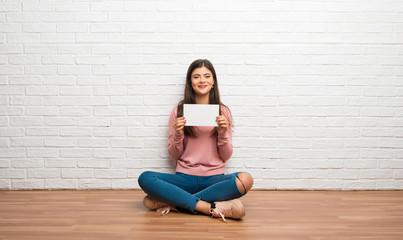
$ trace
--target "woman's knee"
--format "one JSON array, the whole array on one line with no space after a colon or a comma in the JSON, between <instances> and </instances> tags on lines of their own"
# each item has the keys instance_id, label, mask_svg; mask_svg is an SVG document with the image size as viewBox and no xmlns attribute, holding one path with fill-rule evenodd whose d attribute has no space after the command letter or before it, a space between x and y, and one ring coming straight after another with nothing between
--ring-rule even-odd
<instances>
[{"instance_id":1,"label":"woman's knee","mask_svg":"<svg viewBox=\"0 0 403 240\"><path fill-rule=\"evenodd\" d=\"M150 179L152 177L153 173L152 171L146 171L142 173L138 178L138 182L140 187L143 188L146 184Z\"/></svg>"},{"instance_id":2,"label":"woman's knee","mask_svg":"<svg viewBox=\"0 0 403 240\"><path fill-rule=\"evenodd\" d=\"M245 172L242 172L238 174L236 180L237 180L237 184L238 188L242 193L246 193L247 192L252 188L253 184L253 177L249 174Z\"/></svg>"}]
</instances>

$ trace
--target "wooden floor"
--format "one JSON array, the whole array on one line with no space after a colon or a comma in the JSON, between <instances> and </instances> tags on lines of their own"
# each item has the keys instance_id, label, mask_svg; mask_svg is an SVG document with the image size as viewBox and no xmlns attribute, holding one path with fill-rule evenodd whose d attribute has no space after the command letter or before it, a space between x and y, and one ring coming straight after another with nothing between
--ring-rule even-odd
<instances>
[{"instance_id":1,"label":"wooden floor","mask_svg":"<svg viewBox=\"0 0 403 240\"><path fill-rule=\"evenodd\" d=\"M228 220L227 224L216 218L212 219L207 216L172 212L162 217L155 212L146 210L141 203L145 193L138 190L123 191L117 190L70 191L0 191L0 239L107 239L111 240L124 239L265 239L403 239L403 191L297 191L252 191L242 198L246 211L246 216L241 220Z\"/></svg>"}]
</instances>

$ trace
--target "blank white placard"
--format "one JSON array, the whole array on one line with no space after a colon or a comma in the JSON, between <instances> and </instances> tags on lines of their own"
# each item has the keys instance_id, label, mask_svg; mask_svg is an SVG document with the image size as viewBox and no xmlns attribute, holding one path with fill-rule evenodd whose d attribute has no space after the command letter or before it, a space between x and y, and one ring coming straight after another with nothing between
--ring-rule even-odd
<instances>
[{"instance_id":1,"label":"blank white placard","mask_svg":"<svg viewBox=\"0 0 403 240\"><path fill-rule=\"evenodd\" d=\"M186 120L186 126L217 126L216 119L217 116L219 116L219 105L217 104L184 104L184 116Z\"/></svg>"}]
</instances>

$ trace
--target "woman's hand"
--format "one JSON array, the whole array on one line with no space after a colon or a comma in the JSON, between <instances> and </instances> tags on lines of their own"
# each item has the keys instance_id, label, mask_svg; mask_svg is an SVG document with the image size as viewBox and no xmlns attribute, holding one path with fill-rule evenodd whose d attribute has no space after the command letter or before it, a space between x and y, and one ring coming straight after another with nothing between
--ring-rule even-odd
<instances>
[{"instance_id":1,"label":"woman's hand","mask_svg":"<svg viewBox=\"0 0 403 240\"><path fill-rule=\"evenodd\" d=\"M177 135L179 135L183 134L183 131L186 121L184 117L180 117L176 119L175 118L173 125L174 128Z\"/></svg>"},{"instance_id":2,"label":"woman's hand","mask_svg":"<svg viewBox=\"0 0 403 240\"><path fill-rule=\"evenodd\" d=\"M222 134L226 133L229 128L230 124L226 118L225 116L219 115L221 116L217 116L216 121L218 125L218 132Z\"/></svg>"}]
</instances>

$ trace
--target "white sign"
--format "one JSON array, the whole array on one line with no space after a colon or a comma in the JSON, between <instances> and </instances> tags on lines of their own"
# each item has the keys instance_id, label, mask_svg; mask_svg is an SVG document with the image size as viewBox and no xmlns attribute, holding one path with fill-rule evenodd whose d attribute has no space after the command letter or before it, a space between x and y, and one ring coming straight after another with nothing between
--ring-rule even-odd
<instances>
[{"instance_id":1,"label":"white sign","mask_svg":"<svg viewBox=\"0 0 403 240\"><path fill-rule=\"evenodd\" d=\"M216 117L219 116L219 105L217 104L184 104L184 109L183 109L186 122L186 126L217 126Z\"/></svg>"}]
</instances>

